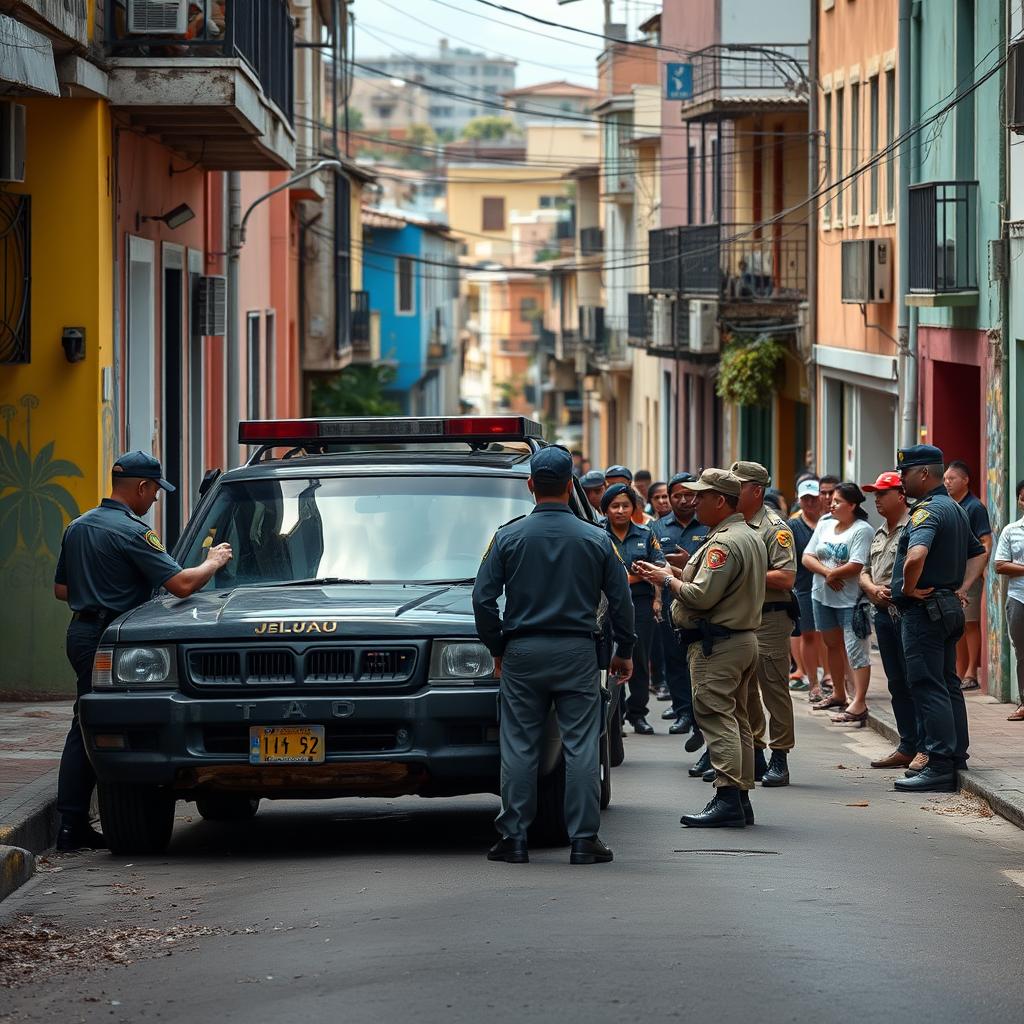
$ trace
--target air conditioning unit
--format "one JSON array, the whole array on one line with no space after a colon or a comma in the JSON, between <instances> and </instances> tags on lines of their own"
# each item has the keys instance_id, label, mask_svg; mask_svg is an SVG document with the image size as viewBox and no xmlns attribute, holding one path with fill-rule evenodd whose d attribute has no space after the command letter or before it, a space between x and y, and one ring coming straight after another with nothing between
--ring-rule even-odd
<instances>
[{"instance_id":1,"label":"air conditioning unit","mask_svg":"<svg viewBox=\"0 0 1024 1024\"><path fill-rule=\"evenodd\" d=\"M653 301L651 323L652 345L657 348L664 349L674 347L673 328L673 301L666 296L654 296Z\"/></svg>"},{"instance_id":2,"label":"air conditioning unit","mask_svg":"<svg viewBox=\"0 0 1024 1024\"><path fill-rule=\"evenodd\" d=\"M892 299L892 243L888 238L842 241L842 302L852 304L889 303Z\"/></svg>"},{"instance_id":3,"label":"air conditioning unit","mask_svg":"<svg viewBox=\"0 0 1024 1024\"><path fill-rule=\"evenodd\" d=\"M714 301L692 299L689 304L689 348L691 352L701 354L717 353L719 349L719 336L717 320L718 304Z\"/></svg>"},{"instance_id":4,"label":"air conditioning unit","mask_svg":"<svg viewBox=\"0 0 1024 1024\"><path fill-rule=\"evenodd\" d=\"M127 30L130 35L161 35L184 36L188 27L188 18L189 0L127 0Z\"/></svg>"},{"instance_id":5,"label":"air conditioning unit","mask_svg":"<svg viewBox=\"0 0 1024 1024\"><path fill-rule=\"evenodd\" d=\"M226 334L226 277L218 275L199 276L194 291L192 331L195 337L222 336Z\"/></svg>"},{"instance_id":6,"label":"air conditioning unit","mask_svg":"<svg viewBox=\"0 0 1024 1024\"><path fill-rule=\"evenodd\" d=\"M26 106L9 101L0 101L0 181L9 182L23 182L25 173Z\"/></svg>"},{"instance_id":7,"label":"air conditioning unit","mask_svg":"<svg viewBox=\"0 0 1024 1024\"><path fill-rule=\"evenodd\" d=\"M1005 71L1005 104L1007 125L1011 131L1017 134L1024 134L1024 51L1024 39L1018 39L1008 44Z\"/></svg>"}]
</instances>

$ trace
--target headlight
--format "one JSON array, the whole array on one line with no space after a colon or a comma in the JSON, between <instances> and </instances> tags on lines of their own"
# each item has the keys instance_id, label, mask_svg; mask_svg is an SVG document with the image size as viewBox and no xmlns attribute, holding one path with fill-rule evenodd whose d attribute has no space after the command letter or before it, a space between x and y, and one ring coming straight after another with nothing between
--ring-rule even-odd
<instances>
[{"instance_id":1,"label":"headlight","mask_svg":"<svg viewBox=\"0 0 1024 1024\"><path fill-rule=\"evenodd\" d=\"M140 685L158 685L176 682L176 669L174 647L127 647L116 650L114 675L118 684L127 686Z\"/></svg>"},{"instance_id":2,"label":"headlight","mask_svg":"<svg viewBox=\"0 0 1024 1024\"><path fill-rule=\"evenodd\" d=\"M486 646L477 641L448 641L443 640L434 642L430 675L433 681L452 683L462 682L467 683L480 679L492 679L494 675L494 661Z\"/></svg>"}]
</instances>

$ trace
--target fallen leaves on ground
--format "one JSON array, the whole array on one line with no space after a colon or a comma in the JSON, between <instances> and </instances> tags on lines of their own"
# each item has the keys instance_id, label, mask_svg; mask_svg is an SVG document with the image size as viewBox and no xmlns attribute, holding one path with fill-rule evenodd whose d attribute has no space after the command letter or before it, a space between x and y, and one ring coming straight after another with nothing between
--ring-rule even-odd
<instances>
[{"instance_id":1,"label":"fallen leaves on ground","mask_svg":"<svg viewBox=\"0 0 1024 1024\"><path fill-rule=\"evenodd\" d=\"M215 934L215 928L181 925L159 929L135 927L100 927L63 931L58 925L48 922L37 923L32 916L23 915L13 923L0 929L0 987L12 988L42 977L72 970L129 964L136 960L169 955L177 944L201 936Z\"/></svg>"},{"instance_id":2,"label":"fallen leaves on ground","mask_svg":"<svg viewBox=\"0 0 1024 1024\"><path fill-rule=\"evenodd\" d=\"M845 804L847 807L864 808L870 806L869 801L858 801Z\"/></svg>"},{"instance_id":3,"label":"fallen leaves on ground","mask_svg":"<svg viewBox=\"0 0 1024 1024\"><path fill-rule=\"evenodd\" d=\"M835 766L837 770L848 770L846 766L844 764L840 763Z\"/></svg>"},{"instance_id":4,"label":"fallen leaves on ground","mask_svg":"<svg viewBox=\"0 0 1024 1024\"><path fill-rule=\"evenodd\" d=\"M994 817L995 813L991 808L987 801L966 793L960 793L932 799L928 804L922 805L922 809L931 811L937 814L952 816L975 817L989 819Z\"/></svg>"}]
</instances>

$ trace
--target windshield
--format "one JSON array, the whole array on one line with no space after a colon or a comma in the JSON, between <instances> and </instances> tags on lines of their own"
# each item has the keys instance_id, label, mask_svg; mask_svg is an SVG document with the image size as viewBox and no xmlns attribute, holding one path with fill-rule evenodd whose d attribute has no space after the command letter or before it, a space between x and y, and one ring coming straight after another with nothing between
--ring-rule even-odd
<instances>
[{"instance_id":1,"label":"windshield","mask_svg":"<svg viewBox=\"0 0 1024 1024\"><path fill-rule=\"evenodd\" d=\"M200 564L210 543L230 542L235 558L208 584L208 589L329 578L378 582L424 582L474 579L485 549L497 527L532 510L534 504L524 479L480 476L377 476L273 479L224 483L203 518L182 562L185 567Z\"/></svg>"}]
</instances>

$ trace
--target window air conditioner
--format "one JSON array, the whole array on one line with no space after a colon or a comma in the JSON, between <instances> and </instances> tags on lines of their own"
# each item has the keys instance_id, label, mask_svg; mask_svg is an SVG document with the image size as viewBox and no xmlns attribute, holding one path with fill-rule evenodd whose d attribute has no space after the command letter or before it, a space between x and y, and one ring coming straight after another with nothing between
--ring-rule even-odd
<instances>
[{"instance_id":1,"label":"window air conditioner","mask_svg":"<svg viewBox=\"0 0 1024 1024\"><path fill-rule=\"evenodd\" d=\"M666 296L655 296L652 314L652 343L657 348L674 348L673 327L673 301Z\"/></svg>"},{"instance_id":2,"label":"window air conditioner","mask_svg":"<svg viewBox=\"0 0 1024 1024\"><path fill-rule=\"evenodd\" d=\"M127 11L128 33L135 35L161 35L184 36L187 30L189 0L127 0Z\"/></svg>"},{"instance_id":3,"label":"window air conditioner","mask_svg":"<svg viewBox=\"0 0 1024 1024\"><path fill-rule=\"evenodd\" d=\"M842 241L842 302L854 304L887 303L892 300L892 251L891 240L884 238Z\"/></svg>"},{"instance_id":4,"label":"window air conditioner","mask_svg":"<svg viewBox=\"0 0 1024 1024\"><path fill-rule=\"evenodd\" d=\"M25 174L25 153L26 109L24 105L8 101L0 101L0 181L11 182L23 182Z\"/></svg>"},{"instance_id":5,"label":"window air conditioner","mask_svg":"<svg viewBox=\"0 0 1024 1024\"><path fill-rule=\"evenodd\" d=\"M718 304L714 301L691 299L689 305L689 348L691 352L701 354L717 353L719 349L719 335L717 322Z\"/></svg>"},{"instance_id":6,"label":"window air conditioner","mask_svg":"<svg viewBox=\"0 0 1024 1024\"><path fill-rule=\"evenodd\" d=\"M222 336L226 334L226 277L218 275L199 276L195 286L192 330L195 337Z\"/></svg>"}]
</instances>

